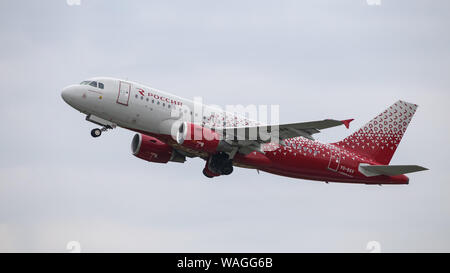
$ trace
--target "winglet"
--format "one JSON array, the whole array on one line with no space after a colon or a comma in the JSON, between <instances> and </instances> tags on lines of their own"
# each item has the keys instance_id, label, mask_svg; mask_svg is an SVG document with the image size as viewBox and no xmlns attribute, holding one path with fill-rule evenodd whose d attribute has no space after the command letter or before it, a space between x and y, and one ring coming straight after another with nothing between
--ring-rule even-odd
<instances>
[{"instance_id":1,"label":"winglet","mask_svg":"<svg viewBox=\"0 0 450 273\"><path fill-rule=\"evenodd\" d=\"M349 119L345 120L340 121L344 124L347 129L349 129L350 123L355 119Z\"/></svg>"}]
</instances>

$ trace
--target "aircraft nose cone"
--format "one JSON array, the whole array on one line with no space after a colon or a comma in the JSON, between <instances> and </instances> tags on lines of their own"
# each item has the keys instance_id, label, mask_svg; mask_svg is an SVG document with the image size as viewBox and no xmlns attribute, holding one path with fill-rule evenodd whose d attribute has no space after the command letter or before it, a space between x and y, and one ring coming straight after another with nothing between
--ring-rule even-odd
<instances>
[{"instance_id":1,"label":"aircraft nose cone","mask_svg":"<svg viewBox=\"0 0 450 273\"><path fill-rule=\"evenodd\" d=\"M62 89L61 95L62 99L67 103L69 99L69 89L66 87Z\"/></svg>"},{"instance_id":2,"label":"aircraft nose cone","mask_svg":"<svg viewBox=\"0 0 450 273\"><path fill-rule=\"evenodd\" d=\"M71 104L71 101L72 103L75 96L75 88L72 86L68 86L62 89L61 96L64 101L69 104Z\"/></svg>"}]
</instances>

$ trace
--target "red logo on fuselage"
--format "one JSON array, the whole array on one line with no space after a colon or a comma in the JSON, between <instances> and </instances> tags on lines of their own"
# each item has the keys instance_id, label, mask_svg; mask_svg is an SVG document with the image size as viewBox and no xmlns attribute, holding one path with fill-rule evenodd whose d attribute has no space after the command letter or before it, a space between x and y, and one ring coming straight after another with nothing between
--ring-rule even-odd
<instances>
[{"instance_id":1,"label":"red logo on fuselage","mask_svg":"<svg viewBox=\"0 0 450 273\"><path fill-rule=\"evenodd\" d=\"M167 97L161 96L160 95L149 92L146 94L144 89L140 88L136 88L141 96L147 96L152 97L157 100L160 100L171 104L180 105L181 107L182 103L182 102L175 100L172 99Z\"/></svg>"},{"instance_id":2,"label":"red logo on fuselage","mask_svg":"<svg viewBox=\"0 0 450 273\"><path fill-rule=\"evenodd\" d=\"M145 91L142 89L141 88L137 88L139 93L143 96L145 96Z\"/></svg>"}]
</instances>

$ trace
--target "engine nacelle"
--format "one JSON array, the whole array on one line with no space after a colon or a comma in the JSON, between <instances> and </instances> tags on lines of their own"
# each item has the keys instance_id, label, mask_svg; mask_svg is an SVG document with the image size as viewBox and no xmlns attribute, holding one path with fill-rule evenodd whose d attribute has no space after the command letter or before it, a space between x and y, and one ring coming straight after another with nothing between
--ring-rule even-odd
<instances>
[{"instance_id":1,"label":"engine nacelle","mask_svg":"<svg viewBox=\"0 0 450 273\"><path fill-rule=\"evenodd\" d=\"M179 153L167 144L154 137L146 135L140 134L136 134L133 138L131 145L132 153L137 157L150 162L162 163L166 163L170 161L183 163L186 160L184 156Z\"/></svg>"},{"instance_id":2,"label":"engine nacelle","mask_svg":"<svg viewBox=\"0 0 450 273\"><path fill-rule=\"evenodd\" d=\"M220 135L216 132L208 128L202 126L187 122L183 122L178 129L176 139L177 143L191 149L199 151L204 151L209 153L213 153L217 151L229 152L232 151L232 146L226 142L220 139Z\"/></svg>"}]
</instances>

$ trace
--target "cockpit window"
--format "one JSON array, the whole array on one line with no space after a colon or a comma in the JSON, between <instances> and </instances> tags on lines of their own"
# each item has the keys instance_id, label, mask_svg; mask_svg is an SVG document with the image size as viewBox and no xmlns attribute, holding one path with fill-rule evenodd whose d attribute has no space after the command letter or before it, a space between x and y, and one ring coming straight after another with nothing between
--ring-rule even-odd
<instances>
[{"instance_id":1,"label":"cockpit window","mask_svg":"<svg viewBox=\"0 0 450 273\"><path fill-rule=\"evenodd\" d=\"M81 85L89 85L93 87L97 87L101 89L104 89L104 84L100 82L94 81L84 81L79 84Z\"/></svg>"}]
</instances>

